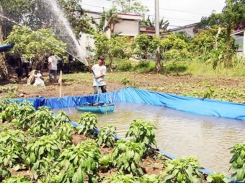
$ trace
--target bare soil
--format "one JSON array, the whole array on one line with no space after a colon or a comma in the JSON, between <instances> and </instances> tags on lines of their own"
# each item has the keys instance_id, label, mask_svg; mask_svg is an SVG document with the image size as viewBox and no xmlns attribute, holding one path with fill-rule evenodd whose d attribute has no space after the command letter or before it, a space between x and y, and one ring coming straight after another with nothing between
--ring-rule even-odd
<instances>
[{"instance_id":1,"label":"bare soil","mask_svg":"<svg viewBox=\"0 0 245 184\"><path fill-rule=\"evenodd\" d=\"M142 74L131 72L122 72L118 73L108 73L105 79L107 83L107 91L112 91L121 89L128 85L129 86L154 91L176 94L181 94L185 92L196 90L198 91L202 91L206 90L209 86L214 86L215 88L219 88L235 90L241 90L245 89L245 82L244 78L240 77L224 77L220 78L214 77L202 77L187 75L181 76L154 74ZM88 72L84 73L83 72L71 74L66 74L62 75L62 91L59 83L50 83L48 77L48 72L43 73L43 78L45 82L45 87L38 86L26 85L27 79L23 79L16 83L12 83L4 81L0 81L0 86L18 86L18 90L13 94L0 91L0 96L5 97L23 97L27 98L41 96L48 97L71 96L81 96L93 94L93 89L92 84L93 78L92 74ZM128 83L123 83L123 79L128 79ZM243 98L238 100L243 101Z\"/></svg>"}]
</instances>

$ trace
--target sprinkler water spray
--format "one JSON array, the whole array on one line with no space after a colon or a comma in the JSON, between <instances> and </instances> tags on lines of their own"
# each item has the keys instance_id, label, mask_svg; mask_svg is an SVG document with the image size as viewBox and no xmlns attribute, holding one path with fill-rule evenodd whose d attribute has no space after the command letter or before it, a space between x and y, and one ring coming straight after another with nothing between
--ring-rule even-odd
<instances>
[{"instance_id":1,"label":"sprinkler water spray","mask_svg":"<svg viewBox=\"0 0 245 184\"><path fill-rule=\"evenodd\" d=\"M74 43L75 44L78 55L79 56L76 56L70 52L66 50L63 51L67 53L70 55L74 58L83 63L87 66L88 66L88 63L86 59L83 55L81 51L80 43L76 40L75 35L74 35L72 30L67 19L64 15L62 11L60 9L56 1L54 0L49 0L47 1L42 1L45 3L54 10L53 12L57 15L59 15L58 18L62 23L66 29L69 35ZM24 26L20 24L15 21L14 20L7 17L1 14L0 13L0 17L6 19L6 20L15 24L21 27L23 27ZM46 39L42 36L37 34L37 36L41 37L42 39ZM59 47L52 42L50 43L56 47ZM34 31L30 28L29 29L30 31ZM52 6L49 6L50 5Z\"/></svg>"}]
</instances>

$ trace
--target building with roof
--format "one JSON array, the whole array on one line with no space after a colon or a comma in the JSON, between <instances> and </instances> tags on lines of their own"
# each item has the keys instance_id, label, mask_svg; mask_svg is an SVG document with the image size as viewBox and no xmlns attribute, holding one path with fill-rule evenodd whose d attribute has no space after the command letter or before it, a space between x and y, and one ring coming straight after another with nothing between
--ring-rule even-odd
<instances>
[{"instance_id":1,"label":"building with roof","mask_svg":"<svg viewBox=\"0 0 245 184\"><path fill-rule=\"evenodd\" d=\"M192 38L194 37L196 33L195 28L195 26L199 23L195 23L187 25L172 29L168 30L168 31L172 33L176 33L183 32L185 36Z\"/></svg>"},{"instance_id":2,"label":"building with roof","mask_svg":"<svg viewBox=\"0 0 245 184\"><path fill-rule=\"evenodd\" d=\"M231 36L235 37L236 39L236 44L240 45L239 46L237 52L238 56L243 56L244 58L245 54L245 43L244 45L245 41L245 36L244 38L245 33L245 29L241 29L243 30L238 30L231 34Z\"/></svg>"}]
</instances>

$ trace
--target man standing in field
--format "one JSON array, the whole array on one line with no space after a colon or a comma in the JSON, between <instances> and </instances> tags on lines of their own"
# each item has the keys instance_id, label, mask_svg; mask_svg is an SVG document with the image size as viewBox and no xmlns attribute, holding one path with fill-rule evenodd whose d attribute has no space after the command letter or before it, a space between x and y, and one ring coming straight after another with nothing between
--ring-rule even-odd
<instances>
[{"instance_id":1,"label":"man standing in field","mask_svg":"<svg viewBox=\"0 0 245 184\"><path fill-rule=\"evenodd\" d=\"M57 68L58 60L54 54L52 53L50 57L48 59L49 77L49 81L52 82L52 81L57 82ZM54 78L53 80L52 76L53 74Z\"/></svg>"},{"instance_id":2,"label":"man standing in field","mask_svg":"<svg viewBox=\"0 0 245 184\"><path fill-rule=\"evenodd\" d=\"M94 94L97 94L98 92L98 88L100 88L102 92L102 93L106 93L107 92L106 89L106 83L104 79L104 77L106 74L106 67L104 62L104 58L103 57L99 57L98 60L98 64L93 65L92 67L92 71L94 75L93 88L94 86Z\"/></svg>"}]
</instances>

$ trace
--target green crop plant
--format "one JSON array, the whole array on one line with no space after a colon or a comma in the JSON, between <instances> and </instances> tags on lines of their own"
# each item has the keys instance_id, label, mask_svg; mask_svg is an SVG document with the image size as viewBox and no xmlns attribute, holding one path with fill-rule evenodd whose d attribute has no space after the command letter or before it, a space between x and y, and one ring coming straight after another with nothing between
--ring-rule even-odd
<instances>
[{"instance_id":1,"label":"green crop plant","mask_svg":"<svg viewBox=\"0 0 245 184\"><path fill-rule=\"evenodd\" d=\"M129 78L128 77L124 77L121 81L123 85L128 86L129 86L129 85L131 82Z\"/></svg>"},{"instance_id":2,"label":"green crop plant","mask_svg":"<svg viewBox=\"0 0 245 184\"><path fill-rule=\"evenodd\" d=\"M55 118L56 122L56 126L58 126L65 123L70 123L71 121L69 117L66 113L67 112L61 111L60 111L56 114Z\"/></svg>"},{"instance_id":3,"label":"green crop plant","mask_svg":"<svg viewBox=\"0 0 245 184\"><path fill-rule=\"evenodd\" d=\"M43 183L44 183L49 180L50 177L53 177L54 173L58 172L57 171L55 168L55 165L58 163L53 159L55 158L49 157L43 157L42 159L38 159L33 165L31 169L33 175L33 179L42 181L40 182Z\"/></svg>"},{"instance_id":4,"label":"green crop plant","mask_svg":"<svg viewBox=\"0 0 245 184\"><path fill-rule=\"evenodd\" d=\"M60 152L64 145L64 143L59 140L59 137L57 133L53 133L53 134L45 136L39 137L41 138L36 139L32 142L27 145L26 148L27 149L26 154L25 162L27 166L32 167L34 163L43 158L53 158L53 159L57 158L60 153Z\"/></svg>"},{"instance_id":5,"label":"green crop plant","mask_svg":"<svg viewBox=\"0 0 245 184\"><path fill-rule=\"evenodd\" d=\"M136 165L142 162L142 159L144 151L141 144L140 143L136 143L131 141L120 140L116 142L112 155L113 165L117 167L118 171L121 171L125 173L131 173L137 175L143 175L142 169Z\"/></svg>"},{"instance_id":6,"label":"green crop plant","mask_svg":"<svg viewBox=\"0 0 245 184\"><path fill-rule=\"evenodd\" d=\"M6 167L2 167L4 166L0 167L0 182L1 182L5 179L10 177L11 175L10 171L7 170Z\"/></svg>"},{"instance_id":7,"label":"green crop plant","mask_svg":"<svg viewBox=\"0 0 245 184\"><path fill-rule=\"evenodd\" d=\"M32 124L32 121L35 111L36 113L35 109L32 104L27 103L23 103L17 106L16 105L16 110L14 114L14 120L13 118L12 123L15 123L18 127L23 129L24 130L28 129Z\"/></svg>"},{"instance_id":8,"label":"green crop plant","mask_svg":"<svg viewBox=\"0 0 245 184\"><path fill-rule=\"evenodd\" d=\"M64 149L61 154L57 160L58 163L57 166L59 172L52 179L51 177L49 181L46 182L56 182L60 183L65 182L69 182L80 183L85 181L86 178L89 182L97 182L99 164L99 160L101 156L98 145L94 142L96 141L87 140L76 145L76 146L72 145L69 147Z\"/></svg>"},{"instance_id":9,"label":"green crop plant","mask_svg":"<svg viewBox=\"0 0 245 184\"><path fill-rule=\"evenodd\" d=\"M14 114L17 108L17 105L13 103L7 103L5 107L4 106L2 103L3 106L1 107L3 108L0 114L0 122L3 123L3 122L12 120L14 116Z\"/></svg>"},{"instance_id":10,"label":"green crop plant","mask_svg":"<svg viewBox=\"0 0 245 184\"><path fill-rule=\"evenodd\" d=\"M27 178L22 176L16 175L14 176L13 176L3 180L3 183L31 183L31 181Z\"/></svg>"},{"instance_id":11,"label":"green crop plant","mask_svg":"<svg viewBox=\"0 0 245 184\"><path fill-rule=\"evenodd\" d=\"M144 175L143 176L139 178L139 183L159 183L159 176L154 174L150 175L146 175L148 174Z\"/></svg>"},{"instance_id":12,"label":"green crop plant","mask_svg":"<svg viewBox=\"0 0 245 184\"><path fill-rule=\"evenodd\" d=\"M80 117L78 122L78 126L75 128L78 130L78 134L84 134L86 136L91 137L95 137L95 130L97 129L96 124L98 123L98 119L97 115L93 114L90 112L87 112L83 113Z\"/></svg>"},{"instance_id":13,"label":"green crop plant","mask_svg":"<svg viewBox=\"0 0 245 184\"><path fill-rule=\"evenodd\" d=\"M53 116L52 110L51 112L48 108L49 107L40 107L35 113L32 124L28 131L29 133L35 135L33 136L38 136L47 135L53 132L53 128L55 127L55 118Z\"/></svg>"},{"instance_id":14,"label":"green crop plant","mask_svg":"<svg viewBox=\"0 0 245 184\"><path fill-rule=\"evenodd\" d=\"M0 148L1 146L0 153L0 166L11 167L12 167L16 164L21 163L23 163L23 160L24 148L27 143L26 138L23 132L19 130L7 130L0 133Z\"/></svg>"},{"instance_id":15,"label":"green crop plant","mask_svg":"<svg viewBox=\"0 0 245 184\"><path fill-rule=\"evenodd\" d=\"M239 143L237 144L236 144L231 148L230 153L232 153L232 157L230 161L231 165L230 170L233 172L231 176L232 181L234 179L238 181L245 181L245 143Z\"/></svg>"},{"instance_id":16,"label":"green crop plant","mask_svg":"<svg viewBox=\"0 0 245 184\"><path fill-rule=\"evenodd\" d=\"M154 129L156 129L153 123L144 121L145 120L134 120L130 125L130 127L127 133L126 132L126 137L131 137L133 142L140 143L144 148L144 152L146 153L148 149L148 148L152 148L152 145L155 145L156 147L156 142Z\"/></svg>"},{"instance_id":17,"label":"green crop plant","mask_svg":"<svg viewBox=\"0 0 245 184\"><path fill-rule=\"evenodd\" d=\"M60 140L67 144L67 143L71 143L72 139L72 132L74 129L73 125L70 123L67 123L60 125L56 131L57 133L58 138L59 136L59 140Z\"/></svg>"},{"instance_id":18,"label":"green crop plant","mask_svg":"<svg viewBox=\"0 0 245 184\"><path fill-rule=\"evenodd\" d=\"M177 158L172 160L167 160L166 163L166 169L161 175L162 178L163 176L163 182L172 183L177 183L181 182L190 183L199 183L203 181L205 179L204 178L203 174L199 172L199 169L203 169L200 165L197 159L193 157L188 157L181 159Z\"/></svg>"},{"instance_id":19,"label":"green crop plant","mask_svg":"<svg viewBox=\"0 0 245 184\"><path fill-rule=\"evenodd\" d=\"M6 109L7 103L5 99L4 101L1 97L0 102L0 113L4 110Z\"/></svg>"},{"instance_id":20,"label":"green crop plant","mask_svg":"<svg viewBox=\"0 0 245 184\"><path fill-rule=\"evenodd\" d=\"M106 154L108 155L103 155L99 160L99 168L103 171L108 171L112 165L112 155L110 154Z\"/></svg>"},{"instance_id":21,"label":"green crop plant","mask_svg":"<svg viewBox=\"0 0 245 184\"><path fill-rule=\"evenodd\" d=\"M209 98L213 97L215 89L214 90L214 86L209 86L209 88L207 90L203 92L202 97L203 98Z\"/></svg>"},{"instance_id":22,"label":"green crop plant","mask_svg":"<svg viewBox=\"0 0 245 184\"><path fill-rule=\"evenodd\" d=\"M137 177L136 177L132 174L125 174L121 172L117 173L115 173L104 178L102 182L103 183L139 183Z\"/></svg>"},{"instance_id":23,"label":"green crop plant","mask_svg":"<svg viewBox=\"0 0 245 184\"><path fill-rule=\"evenodd\" d=\"M225 177L227 176L223 173L212 173L210 174L209 174L206 180L208 181L206 182L213 183L227 183L230 181Z\"/></svg>"},{"instance_id":24,"label":"green crop plant","mask_svg":"<svg viewBox=\"0 0 245 184\"><path fill-rule=\"evenodd\" d=\"M116 135L116 127L113 125L106 125L102 126L98 134L98 144L101 145L109 147L113 147L116 141L115 137Z\"/></svg>"}]
</instances>

